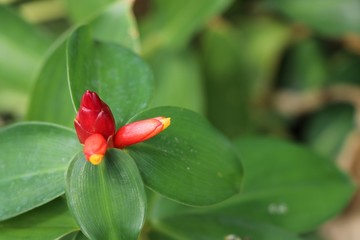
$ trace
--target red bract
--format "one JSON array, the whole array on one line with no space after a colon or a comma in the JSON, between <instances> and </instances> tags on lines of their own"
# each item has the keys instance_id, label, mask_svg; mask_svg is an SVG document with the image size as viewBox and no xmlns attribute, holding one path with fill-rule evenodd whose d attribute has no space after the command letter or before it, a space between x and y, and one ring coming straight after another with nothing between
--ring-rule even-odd
<instances>
[{"instance_id":1,"label":"red bract","mask_svg":"<svg viewBox=\"0 0 360 240\"><path fill-rule=\"evenodd\" d=\"M75 120L74 121L75 128L80 142L84 143L87 138L92 135L96 133L100 134L107 140L114 135L115 131L115 123L114 118L110 109L107 104L102 101L95 92L87 90L83 96L81 102L80 107Z\"/></svg>"},{"instance_id":2,"label":"red bract","mask_svg":"<svg viewBox=\"0 0 360 240\"><path fill-rule=\"evenodd\" d=\"M147 140L158 134L162 131L166 129L170 124L170 118L159 117L149 119L137 121L126 125L120 128L117 132L115 136L114 142L114 146L121 149L128 146Z\"/></svg>"}]
</instances>

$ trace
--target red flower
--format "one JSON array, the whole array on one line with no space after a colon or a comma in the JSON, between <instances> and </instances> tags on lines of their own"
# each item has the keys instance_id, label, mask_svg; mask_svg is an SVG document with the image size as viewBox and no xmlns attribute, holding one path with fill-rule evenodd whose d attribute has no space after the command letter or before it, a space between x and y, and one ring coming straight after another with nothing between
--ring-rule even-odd
<instances>
[{"instance_id":1,"label":"red flower","mask_svg":"<svg viewBox=\"0 0 360 240\"><path fill-rule=\"evenodd\" d=\"M107 142L104 137L100 134L93 134L85 140L84 147L83 151L87 160L91 162L92 164L96 165L100 164L105 154L108 147L107 146Z\"/></svg>"},{"instance_id":2,"label":"red flower","mask_svg":"<svg viewBox=\"0 0 360 240\"><path fill-rule=\"evenodd\" d=\"M137 121L126 125L120 128L117 132L115 136L114 142L114 146L121 149L128 146L144 141L158 134L162 131L166 129L170 124L170 118L159 117L149 119Z\"/></svg>"},{"instance_id":3,"label":"red flower","mask_svg":"<svg viewBox=\"0 0 360 240\"><path fill-rule=\"evenodd\" d=\"M122 149L123 148L146 140L158 134L170 125L170 118L160 117L152 118L131 123L122 127L115 133L115 122L111 111L107 104L102 101L95 92L87 90L82 98L79 110L74 121L75 128L80 142L85 145L83 151L87 160L93 164L96 165L100 164L105 154L107 149L113 147ZM112 139L115 134L115 140Z\"/></svg>"},{"instance_id":4,"label":"red flower","mask_svg":"<svg viewBox=\"0 0 360 240\"><path fill-rule=\"evenodd\" d=\"M81 102L80 107L75 120L74 121L75 128L79 139L80 143L84 143L87 138L93 134L98 133L100 134L107 140L114 135L115 131L115 123L114 118L110 109L107 104L102 101L95 92L87 90L83 96Z\"/></svg>"}]
</instances>

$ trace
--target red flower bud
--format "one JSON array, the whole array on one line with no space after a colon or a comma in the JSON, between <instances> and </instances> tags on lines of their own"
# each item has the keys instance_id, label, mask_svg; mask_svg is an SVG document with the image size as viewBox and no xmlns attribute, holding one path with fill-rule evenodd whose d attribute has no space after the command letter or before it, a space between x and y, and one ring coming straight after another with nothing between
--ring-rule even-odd
<instances>
[{"instance_id":1,"label":"red flower bud","mask_svg":"<svg viewBox=\"0 0 360 240\"><path fill-rule=\"evenodd\" d=\"M83 96L81 102L80 107L75 120L74 121L75 128L79 139L80 143L84 143L87 138L92 135L96 133L100 134L107 140L114 135L115 131L115 123L114 118L110 109L107 104L102 101L95 92L87 90Z\"/></svg>"},{"instance_id":2,"label":"red flower bud","mask_svg":"<svg viewBox=\"0 0 360 240\"><path fill-rule=\"evenodd\" d=\"M84 152L86 159L94 165L96 165L100 164L106 152L107 148L107 142L104 137L100 134L93 134L85 140L83 152Z\"/></svg>"},{"instance_id":3,"label":"red flower bud","mask_svg":"<svg viewBox=\"0 0 360 240\"><path fill-rule=\"evenodd\" d=\"M114 146L121 149L128 146L144 141L158 134L162 131L166 129L170 124L170 118L159 117L149 119L137 121L126 125L120 128L115 135Z\"/></svg>"}]
</instances>

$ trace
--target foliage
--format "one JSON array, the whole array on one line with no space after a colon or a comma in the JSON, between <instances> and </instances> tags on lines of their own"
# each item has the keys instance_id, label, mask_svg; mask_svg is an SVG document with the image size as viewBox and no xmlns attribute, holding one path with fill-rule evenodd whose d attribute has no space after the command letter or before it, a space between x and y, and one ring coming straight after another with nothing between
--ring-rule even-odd
<instances>
[{"instance_id":1,"label":"foliage","mask_svg":"<svg viewBox=\"0 0 360 240\"><path fill-rule=\"evenodd\" d=\"M355 168L360 139L353 119L357 113L359 86L358 55L360 51L360 3L355 0L321 0L314 2L298 0L233 1L229 0L174 1L156 0L91 0L21 1L14 0L0 4L0 165L0 239L215 239L235 240L242 239L317 239L322 224L339 215L349 203L356 189L354 182L360 181ZM85 157L72 124L86 90L95 91L113 112L117 129L135 121L162 116L171 117L171 126L153 138L121 149L109 148L99 166L92 165ZM45 13L55 12L52 19Z\"/></svg>"}]
</instances>

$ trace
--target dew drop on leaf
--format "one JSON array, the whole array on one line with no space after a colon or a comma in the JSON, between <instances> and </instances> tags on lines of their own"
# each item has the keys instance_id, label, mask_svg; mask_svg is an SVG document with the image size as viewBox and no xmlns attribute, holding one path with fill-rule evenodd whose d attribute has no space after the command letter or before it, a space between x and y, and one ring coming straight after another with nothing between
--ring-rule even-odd
<instances>
[{"instance_id":1,"label":"dew drop on leaf","mask_svg":"<svg viewBox=\"0 0 360 240\"><path fill-rule=\"evenodd\" d=\"M268 207L268 212L272 215L283 215L287 213L288 211L288 205L286 203L282 202L278 203L270 203Z\"/></svg>"}]
</instances>

